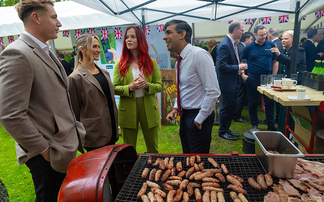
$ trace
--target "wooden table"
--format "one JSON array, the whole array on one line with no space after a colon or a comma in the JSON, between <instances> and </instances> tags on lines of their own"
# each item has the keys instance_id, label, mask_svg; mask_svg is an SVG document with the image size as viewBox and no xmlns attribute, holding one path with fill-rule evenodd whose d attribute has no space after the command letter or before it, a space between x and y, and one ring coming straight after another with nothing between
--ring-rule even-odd
<instances>
[{"instance_id":1,"label":"wooden table","mask_svg":"<svg viewBox=\"0 0 324 202\"><path fill-rule=\"evenodd\" d=\"M311 88L304 86L299 85L295 88L302 88L306 89L306 94L311 99L307 100L291 100L286 97L289 96L297 96L297 91L285 91L275 90L271 88L269 89L266 87L257 86L257 90L262 94L263 94L279 103L284 106L287 106L286 114L285 127L285 136L288 137L290 131L290 133L292 133L305 148L308 153L311 154L313 153L314 143L314 139L316 130L317 120L317 115L319 111L324 111L324 98L323 91L317 91ZM309 146L309 147L292 131L289 125L289 107L291 107L292 106L314 106L314 110L311 135Z\"/></svg>"}]
</instances>

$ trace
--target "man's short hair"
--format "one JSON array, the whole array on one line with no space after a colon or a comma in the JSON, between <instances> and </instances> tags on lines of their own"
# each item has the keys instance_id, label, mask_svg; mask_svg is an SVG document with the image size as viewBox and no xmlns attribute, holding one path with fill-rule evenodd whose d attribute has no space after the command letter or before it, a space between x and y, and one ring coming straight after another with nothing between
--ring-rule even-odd
<instances>
[{"instance_id":1,"label":"man's short hair","mask_svg":"<svg viewBox=\"0 0 324 202\"><path fill-rule=\"evenodd\" d=\"M240 21L235 21L231 23L229 27L229 33L233 33L235 29L239 30L241 26L242 22Z\"/></svg>"},{"instance_id":2,"label":"man's short hair","mask_svg":"<svg viewBox=\"0 0 324 202\"><path fill-rule=\"evenodd\" d=\"M262 25L260 25L256 27L255 26L254 33L257 34L259 30L267 29L266 28L266 27Z\"/></svg>"},{"instance_id":3,"label":"man's short hair","mask_svg":"<svg viewBox=\"0 0 324 202\"><path fill-rule=\"evenodd\" d=\"M59 53L58 56L59 57L63 59L64 59L64 55L61 53Z\"/></svg>"},{"instance_id":4,"label":"man's short hair","mask_svg":"<svg viewBox=\"0 0 324 202\"><path fill-rule=\"evenodd\" d=\"M33 12L42 10L45 11L47 10L46 5L47 4L54 6L54 1L52 0L22 0L22 2L15 4L15 7L18 13L19 18L24 22L24 21L26 18L28 16Z\"/></svg>"},{"instance_id":5,"label":"man's short hair","mask_svg":"<svg viewBox=\"0 0 324 202\"><path fill-rule=\"evenodd\" d=\"M240 42L246 42L244 41L252 36L253 38L253 34L250 32L245 32L242 36L240 40Z\"/></svg>"},{"instance_id":6,"label":"man's short hair","mask_svg":"<svg viewBox=\"0 0 324 202\"><path fill-rule=\"evenodd\" d=\"M190 26L187 22L180 20L170 20L172 21L168 21L165 25L164 24L163 31L166 31L166 28L171 25L175 24L176 25L175 28L178 34L180 34L182 31L186 31L185 40L186 42L191 43L192 30Z\"/></svg>"},{"instance_id":7,"label":"man's short hair","mask_svg":"<svg viewBox=\"0 0 324 202\"><path fill-rule=\"evenodd\" d=\"M310 39L314 37L317 33L317 29L310 29L309 31L308 29L307 35L308 39Z\"/></svg>"},{"instance_id":8,"label":"man's short hair","mask_svg":"<svg viewBox=\"0 0 324 202\"><path fill-rule=\"evenodd\" d=\"M299 41L303 43L308 39L305 37L304 37Z\"/></svg>"},{"instance_id":9,"label":"man's short hair","mask_svg":"<svg viewBox=\"0 0 324 202\"><path fill-rule=\"evenodd\" d=\"M279 30L276 28L270 28L269 30L269 34L274 37L278 37L279 35Z\"/></svg>"}]
</instances>

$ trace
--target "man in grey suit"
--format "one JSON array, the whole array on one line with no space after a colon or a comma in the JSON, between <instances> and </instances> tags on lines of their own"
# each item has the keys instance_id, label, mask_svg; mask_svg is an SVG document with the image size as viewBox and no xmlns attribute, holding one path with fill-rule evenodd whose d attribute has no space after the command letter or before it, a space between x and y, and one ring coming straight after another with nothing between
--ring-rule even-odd
<instances>
[{"instance_id":1,"label":"man in grey suit","mask_svg":"<svg viewBox=\"0 0 324 202\"><path fill-rule=\"evenodd\" d=\"M57 201L58 192L64 179L67 168L70 162L76 155L78 149L83 152L82 145L85 134L85 130L81 123L77 122L73 113L68 92L68 82L66 74L62 65L50 50L50 46L46 42L49 40L57 38L57 34L61 25L57 18L57 15L54 9L54 2L51 0L24 0L15 6L19 16L24 24L25 30L16 41L9 45L0 55L0 122L9 134L15 139L16 143L17 158L20 165L25 163L30 170L34 184L36 196L36 201Z\"/></svg>"}]
</instances>

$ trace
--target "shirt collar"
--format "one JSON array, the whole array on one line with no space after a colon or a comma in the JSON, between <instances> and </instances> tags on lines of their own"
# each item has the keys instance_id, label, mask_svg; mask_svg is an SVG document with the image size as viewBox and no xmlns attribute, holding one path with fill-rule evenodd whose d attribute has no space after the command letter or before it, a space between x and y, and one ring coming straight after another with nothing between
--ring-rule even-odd
<instances>
[{"instance_id":1,"label":"shirt collar","mask_svg":"<svg viewBox=\"0 0 324 202\"><path fill-rule=\"evenodd\" d=\"M180 55L181 58L184 59L188 53L190 49L192 46L190 43L188 43L181 52Z\"/></svg>"},{"instance_id":2,"label":"shirt collar","mask_svg":"<svg viewBox=\"0 0 324 202\"><path fill-rule=\"evenodd\" d=\"M272 40L273 43L277 38L278 40L278 37Z\"/></svg>"},{"instance_id":3,"label":"shirt collar","mask_svg":"<svg viewBox=\"0 0 324 202\"><path fill-rule=\"evenodd\" d=\"M246 46L243 42L239 42L244 45L245 48Z\"/></svg>"},{"instance_id":4,"label":"shirt collar","mask_svg":"<svg viewBox=\"0 0 324 202\"><path fill-rule=\"evenodd\" d=\"M45 44L35 37L26 31L23 31L23 33L30 37L35 43L37 43L49 56L49 51L51 47L51 46L46 43Z\"/></svg>"},{"instance_id":5,"label":"shirt collar","mask_svg":"<svg viewBox=\"0 0 324 202\"><path fill-rule=\"evenodd\" d=\"M231 35L227 35L230 39L234 47L235 41L232 37L229 36Z\"/></svg>"},{"instance_id":6,"label":"shirt collar","mask_svg":"<svg viewBox=\"0 0 324 202\"><path fill-rule=\"evenodd\" d=\"M313 44L314 42L314 41L310 39L307 40L310 40Z\"/></svg>"}]
</instances>

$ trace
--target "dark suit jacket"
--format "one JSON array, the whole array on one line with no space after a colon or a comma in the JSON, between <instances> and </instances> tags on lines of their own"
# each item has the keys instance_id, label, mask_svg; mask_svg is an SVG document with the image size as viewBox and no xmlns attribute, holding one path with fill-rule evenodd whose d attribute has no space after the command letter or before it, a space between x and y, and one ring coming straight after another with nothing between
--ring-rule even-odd
<instances>
[{"instance_id":1,"label":"dark suit jacket","mask_svg":"<svg viewBox=\"0 0 324 202\"><path fill-rule=\"evenodd\" d=\"M280 52L280 53L284 53L284 48L283 48L281 40L278 38L272 41L277 45L277 46ZM278 74L283 74L283 70L282 65L280 62L278 65Z\"/></svg>"},{"instance_id":2,"label":"dark suit jacket","mask_svg":"<svg viewBox=\"0 0 324 202\"><path fill-rule=\"evenodd\" d=\"M307 71L311 72L313 69L315 65L315 60L320 59L319 55L316 54L316 48L313 42L309 40L308 40L304 42L302 46L304 48L306 55L306 59Z\"/></svg>"},{"instance_id":3,"label":"dark suit jacket","mask_svg":"<svg viewBox=\"0 0 324 202\"><path fill-rule=\"evenodd\" d=\"M304 48L300 47L298 47L298 55L297 64L298 80L297 78L298 84L301 84L302 82L303 72L306 71L307 71L306 64L306 57ZM289 75L290 75L291 54L292 47L287 51L286 51L285 55L283 54L281 54L275 59L284 65L285 66L285 70L288 76Z\"/></svg>"},{"instance_id":4,"label":"dark suit jacket","mask_svg":"<svg viewBox=\"0 0 324 202\"><path fill-rule=\"evenodd\" d=\"M324 53L324 39L322 39L318 44L316 47L316 51L317 53L321 52ZM320 60L324 60L324 56L320 58L322 59Z\"/></svg>"},{"instance_id":5,"label":"dark suit jacket","mask_svg":"<svg viewBox=\"0 0 324 202\"><path fill-rule=\"evenodd\" d=\"M243 51L245 47L245 45L240 42L237 46L238 50L238 52L239 58L241 55L241 54ZM245 82L240 75L238 75L238 79L239 83L244 84L245 84Z\"/></svg>"},{"instance_id":6,"label":"dark suit jacket","mask_svg":"<svg viewBox=\"0 0 324 202\"><path fill-rule=\"evenodd\" d=\"M64 68L67 75L68 77L72 72L72 70L73 68L70 63L66 61L63 59L60 61Z\"/></svg>"},{"instance_id":7,"label":"dark suit jacket","mask_svg":"<svg viewBox=\"0 0 324 202\"><path fill-rule=\"evenodd\" d=\"M217 49L216 44L211 53L211 54L214 64L215 67L216 65L216 59L217 55L216 57L217 53Z\"/></svg>"},{"instance_id":8,"label":"dark suit jacket","mask_svg":"<svg viewBox=\"0 0 324 202\"><path fill-rule=\"evenodd\" d=\"M216 68L219 83L221 91L226 92L235 92L238 82L237 75L238 77L239 68L237 59L232 42L228 36L226 36L221 42L218 47L217 51Z\"/></svg>"}]
</instances>

